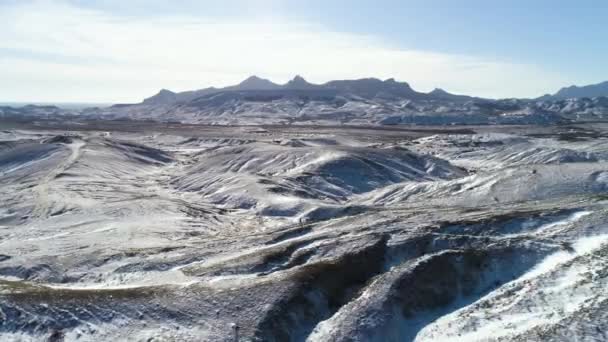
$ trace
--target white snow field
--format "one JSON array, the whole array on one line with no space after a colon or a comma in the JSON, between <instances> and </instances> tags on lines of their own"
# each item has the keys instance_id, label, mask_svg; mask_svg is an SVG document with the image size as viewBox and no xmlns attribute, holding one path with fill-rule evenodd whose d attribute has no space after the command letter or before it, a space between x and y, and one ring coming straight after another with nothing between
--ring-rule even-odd
<instances>
[{"instance_id":1,"label":"white snow field","mask_svg":"<svg viewBox=\"0 0 608 342\"><path fill-rule=\"evenodd\" d=\"M240 127L151 124L142 129L131 123L97 123L65 128L19 124L0 131L0 341L583 341L608 341L608 138L602 126L475 126L426 129L280 126Z\"/></svg>"}]
</instances>

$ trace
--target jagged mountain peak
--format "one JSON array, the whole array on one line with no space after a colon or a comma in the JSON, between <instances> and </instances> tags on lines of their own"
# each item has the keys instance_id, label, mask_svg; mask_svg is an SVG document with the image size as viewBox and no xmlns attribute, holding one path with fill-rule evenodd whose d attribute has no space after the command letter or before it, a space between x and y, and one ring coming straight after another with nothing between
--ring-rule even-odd
<instances>
[{"instance_id":1,"label":"jagged mountain peak","mask_svg":"<svg viewBox=\"0 0 608 342\"><path fill-rule=\"evenodd\" d=\"M406 87L411 88L409 83L404 81L398 81L394 78L390 78L385 80L384 81L385 84L394 85L401 85Z\"/></svg>"},{"instance_id":2,"label":"jagged mountain peak","mask_svg":"<svg viewBox=\"0 0 608 342\"><path fill-rule=\"evenodd\" d=\"M443 89L439 88L435 88L435 89L428 93L431 95L450 95L450 93L449 93Z\"/></svg>"},{"instance_id":3,"label":"jagged mountain peak","mask_svg":"<svg viewBox=\"0 0 608 342\"><path fill-rule=\"evenodd\" d=\"M284 86L285 88L292 89L305 89L316 88L319 86L310 83L303 78L302 76L298 75L296 75L293 79L287 82Z\"/></svg>"},{"instance_id":4,"label":"jagged mountain peak","mask_svg":"<svg viewBox=\"0 0 608 342\"><path fill-rule=\"evenodd\" d=\"M290 81L295 82L307 82L301 75L297 75Z\"/></svg>"}]
</instances>

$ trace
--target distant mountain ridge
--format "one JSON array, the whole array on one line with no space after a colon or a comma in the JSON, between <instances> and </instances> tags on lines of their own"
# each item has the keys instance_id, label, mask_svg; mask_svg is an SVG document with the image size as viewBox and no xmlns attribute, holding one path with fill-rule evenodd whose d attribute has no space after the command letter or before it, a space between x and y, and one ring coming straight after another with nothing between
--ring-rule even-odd
<instances>
[{"instance_id":1,"label":"distant mountain ridge","mask_svg":"<svg viewBox=\"0 0 608 342\"><path fill-rule=\"evenodd\" d=\"M335 80L320 84L311 83L299 75L282 85L257 76L252 76L235 85L220 88L212 87L190 91L178 92L162 89L156 94L136 104L118 104L108 107L95 107L74 111L36 106L17 108L0 106L0 118L19 120L26 118L47 118L61 116L77 116L81 118L120 120L150 120L154 121L227 125L265 125L269 124L292 125L302 124L317 125L448 125L521 124L541 125L580 122L608 122L608 97L607 82L590 86L564 88L554 95L547 95L537 99L487 99L450 93L442 89L435 89L429 92L417 92L408 83L389 79L365 78L353 80Z\"/></svg>"},{"instance_id":2,"label":"distant mountain ridge","mask_svg":"<svg viewBox=\"0 0 608 342\"><path fill-rule=\"evenodd\" d=\"M429 93L424 93L413 90L407 82L399 82L392 78L383 81L376 78L367 78L352 80L335 80L320 84L309 83L303 77L298 75L283 85L276 84L269 80L254 75L249 77L237 85L220 88L211 87L193 91L188 91L176 93L166 89L162 89L156 94L143 100L142 104L157 105L164 105L191 101L197 98L222 92L247 91L310 91L346 94L367 98L382 97L416 99L431 99L435 97L442 100L465 101L479 99L464 95L454 95L442 90L439 94L437 90Z\"/></svg>"},{"instance_id":3,"label":"distant mountain ridge","mask_svg":"<svg viewBox=\"0 0 608 342\"><path fill-rule=\"evenodd\" d=\"M552 95L545 95L538 99L543 100L561 100L573 98L585 98L604 97L608 97L608 81L606 81L601 83L583 86L577 86L573 85L568 87L561 88L558 92Z\"/></svg>"}]
</instances>

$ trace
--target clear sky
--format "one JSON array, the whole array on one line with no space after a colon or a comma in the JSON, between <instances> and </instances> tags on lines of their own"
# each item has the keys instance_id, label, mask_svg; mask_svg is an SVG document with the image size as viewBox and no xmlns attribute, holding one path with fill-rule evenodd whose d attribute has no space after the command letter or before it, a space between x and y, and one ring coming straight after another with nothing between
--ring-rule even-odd
<instances>
[{"instance_id":1,"label":"clear sky","mask_svg":"<svg viewBox=\"0 0 608 342\"><path fill-rule=\"evenodd\" d=\"M299 73L312 82L362 77L393 78L409 82L415 90L428 91L438 86L451 92L490 97L535 97L572 84L583 85L608 80L608 2L603 0L512 0L508 1L454 0L171 0L0 0L0 101L81 102L137 102L163 88L179 91L234 84L253 74L282 83Z\"/></svg>"}]
</instances>

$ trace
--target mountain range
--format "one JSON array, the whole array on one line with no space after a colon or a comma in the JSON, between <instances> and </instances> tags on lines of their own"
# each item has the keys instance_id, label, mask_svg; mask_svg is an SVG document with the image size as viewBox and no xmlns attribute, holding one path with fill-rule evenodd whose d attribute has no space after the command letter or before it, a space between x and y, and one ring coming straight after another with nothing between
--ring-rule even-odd
<instances>
[{"instance_id":1,"label":"mountain range","mask_svg":"<svg viewBox=\"0 0 608 342\"><path fill-rule=\"evenodd\" d=\"M321 84L311 84L301 76L297 75L293 79L282 85L274 83L270 80L254 76L249 77L237 85L220 88L211 87L193 91L180 92L176 93L166 89L162 89L156 94L143 100L142 104L155 105L164 105L173 103L190 101L200 97L223 92L251 91L286 94L291 91L313 92L327 95L348 94L368 98L382 97L389 98L428 99L434 98L464 101L474 99L473 97L451 94L438 88L429 93L423 93L413 90L407 82L398 82L392 78L383 81L375 78L367 78L355 80L336 80Z\"/></svg>"},{"instance_id":2,"label":"mountain range","mask_svg":"<svg viewBox=\"0 0 608 342\"><path fill-rule=\"evenodd\" d=\"M430 99L456 101L481 100L481 98L470 96L452 94L442 89L437 88L428 93L418 92L412 89L408 82L398 82L393 78L382 81L376 78L366 78L354 80L335 80L322 84L311 84L301 76L297 75L293 79L282 85L254 75L249 77L237 85L221 88L211 87L198 90L181 92L176 93L166 89L162 89L156 94L143 100L143 104L165 104L189 101L199 97L226 91L260 91L313 90L331 93L354 94L362 97L371 98L380 96L389 97L401 97L411 99ZM536 100L562 100L578 98L608 97L608 81L579 87L574 85L562 88L554 94L548 94L541 96Z\"/></svg>"},{"instance_id":3,"label":"mountain range","mask_svg":"<svg viewBox=\"0 0 608 342\"><path fill-rule=\"evenodd\" d=\"M50 106L0 107L0 117L22 118L27 117L48 118L62 115L90 119L150 120L155 121L223 125L298 124L327 125L345 124L354 125L391 125L414 124L422 125L501 124L544 124L608 120L608 82L582 87L575 86L564 88L552 95L546 95L536 99L488 99L471 96L453 94L439 88L427 93L416 91L408 83L389 79L366 78L354 80L335 80L320 84L312 84L299 75L282 85L257 76L252 76L236 85L221 88L211 87L191 91L175 92L164 89L136 104L117 104L112 106L70 110Z\"/></svg>"}]
</instances>

